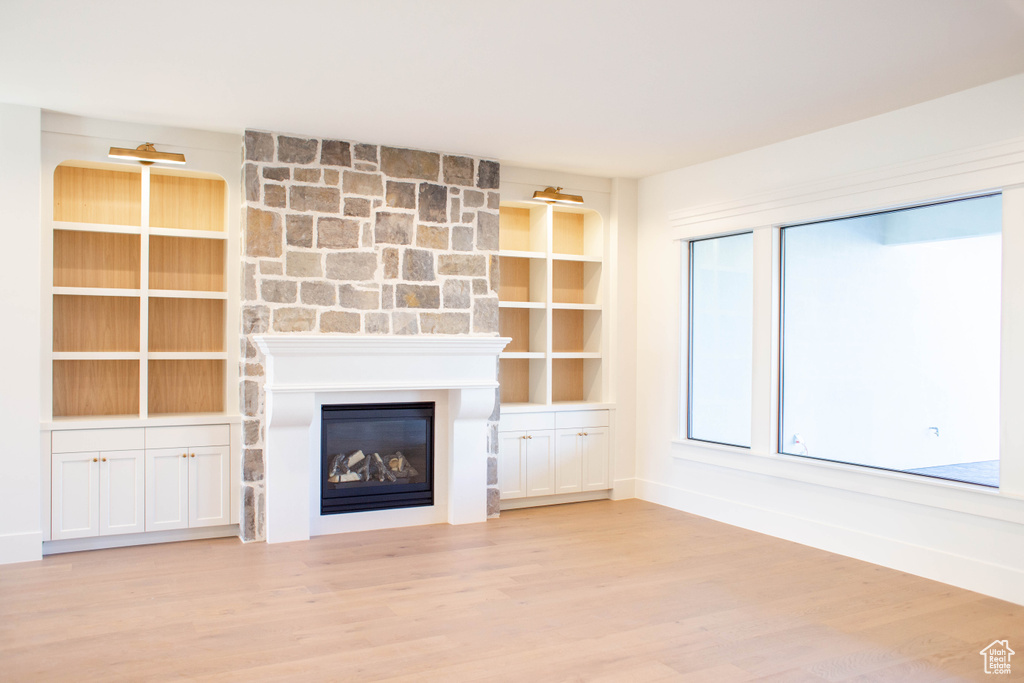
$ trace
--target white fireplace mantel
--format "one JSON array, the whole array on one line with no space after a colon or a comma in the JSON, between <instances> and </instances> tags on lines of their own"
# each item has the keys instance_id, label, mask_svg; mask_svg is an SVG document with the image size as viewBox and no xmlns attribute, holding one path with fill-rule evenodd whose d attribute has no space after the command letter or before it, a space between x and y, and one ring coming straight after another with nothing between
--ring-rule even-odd
<instances>
[{"instance_id":1,"label":"white fireplace mantel","mask_svg":"<svg viewBox=\"0 0 1024 683\"><path fill-rule=\"evenodd\" d=\"M266 538L271 543L309 539L311 527L311 502L319 499L319 442L313 443L313 436L319 434L320 407L326 395L333 400L350 393L384 402L395 392L447 392L447 429L437 431L447 435L446 443L435 443L435 458L447 457L446 499L434 501L446 509L446 520L454 525L486 520L487 419L493 412L497 382L497 358L509 338L458 336L374 336L267 334L253 338L266 357L266 432L265 436ZM351 513L372 520L383 513Z\"/></svg>"}]
</instances>

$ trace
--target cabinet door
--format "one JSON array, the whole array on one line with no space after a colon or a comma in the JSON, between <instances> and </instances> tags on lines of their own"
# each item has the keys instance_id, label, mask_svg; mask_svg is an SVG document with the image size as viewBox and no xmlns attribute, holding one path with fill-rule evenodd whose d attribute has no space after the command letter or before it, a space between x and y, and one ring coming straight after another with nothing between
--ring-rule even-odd
<instances>
[{"instance_id":1,"label":"cabinet door","mask_svg":"<svg viewBox=\"0 0 1024 683\"><path fill-rule=\"evenodd\" d=\"M189 448L189 486L188 521L190 527L211 526L228 524L230 520L230 507L229 476L230 464L228 447L211 447Z\"/></svg>"},{"instance_id":2,"label":"cabinet door","mask_svg":"<svg viewBox=\"0 0 1024 683\"><path fill-rule=\"evenodd\" d=\"M552 429L542 431L532 431L528 433L526 441L526 463L527 486L526 493L527 497L536 496L551 495L555 493L555 484L554 433Z\"/></svg>"},{"instance_id":3,"label":"cabinet door","mask_svg":"<svg viewBox=\"0 0 1024 683\"><path fill-rule=\"evenodd\" d=\"M95 452L53 454L52 459L52 506L51 538L56 539L64 539L97 536L99 532L99 453Z\"/></svg>"},{"instance_id":4,"label":"cabinet door","mask_svg":"<svg viewBox=\"0 0 1024 683\"><path fill-rule=\"evenodd\" d=\"M145 532L145 451L141 450L100 452L99 475L99 535L108 535Z\"/></svg>"},{"instance_id":5,"label":"cabinet door","mask_svg":"<svg viewBox=\"0 0 1024 683\"><path fill-rule=\"evenodd\" d=\"M188 494L189 466L188 449L183 447L170 449L147 449L145 474L146 478L146 531L153 531L188 528Z\"/></svg>"},{"instance_id":6,"label":"cabinet door","mask_svg":"<svg viewBox=\"0 0 1024 683\"><path fill-rule=\"evenodd\" d=\"M582 430L587 435L582 437L583 449L583 490L587 491L611 489L609 435L608 427L590 427Z\"/></svg>"},{"instance_id":7,"label":"cabinet door","mask_svg":"<svg viewBox=\"0 0 1024 683\"><path fill-rule=\"evenodd\" d=\"M555 492L559 494L578 492L582 490L582 443L584 438L580 429L562 429L555 432L555 457L556 461L555 480Z\"/></svg>"},{"instance_id":8,"label":"cabinet door","mask_svg":"<svg viewBox=\"0 0 1024 683\"><path fill-rule=\"evenodd\" d=\"M520 498L526 495L526 431L521 431L499 432L499 486L502 499L509 499Z\"/></svg>"}]
</instances>

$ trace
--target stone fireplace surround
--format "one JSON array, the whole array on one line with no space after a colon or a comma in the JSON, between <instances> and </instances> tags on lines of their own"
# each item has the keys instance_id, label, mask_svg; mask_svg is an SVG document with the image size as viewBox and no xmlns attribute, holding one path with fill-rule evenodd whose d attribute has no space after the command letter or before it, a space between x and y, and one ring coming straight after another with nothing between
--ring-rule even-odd
<instances>
[{"instance_id":1,"label":"stone fireplace surround","mask_svg":"<svg viewBox=\"0 0 1024 683\"><path fill-rule=\"evenodd\" d=\"M495 402L497 356L508 342L508 338L464 336L381 336L266 334L253 338L266 358L266 540L271 543L307 540L314 535L435 523L466 524L487 520L487 452L488 424ZM320 407L326 403L433 401L437 404L435 444L435 502L434 506L320 516L319 510L320 462Z\"/></svg>"},{"instance_id":2,"label":"stone fireplace surround","mask_svg":"<svg viewBox=\"0 0 1024 683\"><path fill-rule=\"evenodd\" d=\"M242 247L240 402L243 414L242 513L240 535L245 542L265 539L267 473L265 465L266 411L264 355L253 338L263 334L343 334L363 336L498 336L500 166L497 161L455 154L248 129L244 137ZM498 410L491 415L487 491L490 515L497 516L500 496L497 486Z\"/></svg>"}]
</instances>

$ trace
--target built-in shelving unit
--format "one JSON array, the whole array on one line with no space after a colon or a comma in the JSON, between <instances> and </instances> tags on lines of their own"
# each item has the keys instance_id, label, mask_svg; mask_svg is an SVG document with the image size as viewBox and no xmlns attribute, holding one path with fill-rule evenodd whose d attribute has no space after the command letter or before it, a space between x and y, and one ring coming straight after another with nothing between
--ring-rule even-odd
<instances>
[{"instance_id":1,"label":"built-in shelving unit","mask_svg":"<svg viewBox=\"0 0 1024 683\"><path fill-rule=\"evenodd\" d=\"M500 236L501 282L499 290L499 333L512 339L500 358L501 399L503 407L601 403L606 400L602 381L605 353L602 314L604 306L603 287L604 226L601 215L593 210L524 202L502 204L500 211Z\"/></svg>"},{"instance_id":2,"label":"built-in shelving unit","mask_svg":"<svg viewBox=\"0 0 1024 683\"><path fill-rule=\"evenodd\" d=\"M135 165L68 161L58 164L53 174L52 413L54 418L212 413L225 412L227 348L227 305L225 204L227 184L218 176L190 171L175 171Z\"/></svg>"}]
</instances>

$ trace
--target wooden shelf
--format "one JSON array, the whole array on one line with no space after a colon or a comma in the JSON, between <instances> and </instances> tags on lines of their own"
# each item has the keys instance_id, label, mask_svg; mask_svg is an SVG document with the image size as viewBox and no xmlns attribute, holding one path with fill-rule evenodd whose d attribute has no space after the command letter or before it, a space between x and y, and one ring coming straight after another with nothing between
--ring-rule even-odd
<instances>
[{"instance_id":1,"label":"wooden shelf","mask_svg":"<svg viewBox=\"0 0 1024 683\"><path fill-rule=\"evenodd\" d=\"M569 213L562 211L554 211L552 225L552 248L554 253L584 255L584 224L583 215L579 213Z\"/></svg>"},{"instance_id":2,"label":"wooden shelf","mask_svg":"<svg viewBox=\"0 0 1024 683\"><path fill-rule=\"evenodd\" d=\"M596 310L576 310L560 309L552 311L552 351L556 353L595 353L599 358L601 335L601 312Z\"/></svg>"},{"instance_id":3,"label":"wooden shelf","mask_svg":"<svg viewBox=\"0 0 1024 683\"><path fill-rule=\"evenodd\" d=\"M501 206L499 240L501 264L501 281L499 289L499 332L512 340L500 356L501 400L503 404L549 406L556 402L563 404L594 404L603 400L603 296L602 291L604 230L599 212L584 208L535 205L524 203Z\"/></svg>"},{"instance_id":4,"label":"wooden shelf","mask_svg":"<svg viewBox=\"0 0 1024 683\"><path fill-rule=\"evenodd\" d=\"M53 299L53 352L139 352L140 315L139 299L130 297L92 296L75 296L55 295Z\"/></svg>"},{"instance_id":5,"label":"wooden shelf","mask_svg":"<svg viewBox=\"0 0 1024 683\"><path fill-rule=\"evenodd\" d=\"M128 234L80 232L63 230L54 232L53 243L54 287L86 287L139 289L141 281L141 264L140 236Z\"/></svg>"},{"instance_id":6,"label":"wooden shelf","mask_svg":"<svg viewBox=\"0 0 1024 683\"><path fill-rule=\"evenodd\" d=\"M149 373L149 386L148 391L149 413L153 415L172 413L219 413L224 411L224 378L225 366L222 360L150 360L148 365Z\"/></svg>"},{"instance_id":7,"label":"wooden shelf","mask_svg":"<svg viewBox=\"0 0 1024 683\"><path fill-rule=\"evenodd\" d=\"M601 363L599 359L570 358L552 359L552 402L599 402L601 390Z\"/></svg>"},{"instance_id":8,"label":"wooden shelf","mask_svg":"<svg viewBox=\"0 0 1024 683\"><path fill-rule=\"evenodd\" d=\"M531 302L509 301L499 301L499 308L520 309L543 309L547 306L542 302Z\"/></svg>"},{"instance_id":9,"label":"wooden shelf","mask_svg":"<svg viewBox=\"0 0 1024 683\"><path fill-rule=\"evenodd\" d=\"M600 260L603 254L603 227L601 219L595 212L565 207L553 208L552 219L552 251L555 258L577 257Z\"/></svg>"},{"instance_id":10,"label":"wooden shelf","mask_svg":"<svg viewBox=\"0 0 1024 683\"><path fill-rule=\"evenodd\" d=\"M499 335L513 339L506 348L505 352L536 352L543 353L545 349L545 316L543 310L524 308L515 308L503 309L499 308Z\"/></svg>"},{"instance_id":11,"label":"wooden shelf","mask_svg":"<svg viewBox=\"0 0 1024 683\"><path fill-rule=\"evenodd\" d=\"M502 205L499 210L500 229L499 234L499 250L504 251L510 251L528 253L535 253L543 257L546 253L546 232L544 228L547 221L549 208L545 205L517 206Z\"/></svg>"},{"instance_id":12,"label":"wooden shelf","mask_svg":"<svg viewBox=\"0 0 1024 683\"><path fill-rule=\"evenodd\" d=\"M220 232L185 229L161 228L151 227L148 231L150 235L154 235L166 237L187 237L199 239L216 240L227 240L227 234L224 232Z\"/></svg>"},{"instance_id":13,"label":"wooden shelf","mask_svg":"<svg viewBox=\"0 0 1024 683\"><path fill-rule=\"evenodd\" d=\"M139 415L139 390L140 368L138 360L53 360L53 416L60 417L106 415Z\"/></svg>"},{"instance_id":14,"label":"wooden shelf","mask_svg":"<svg viewBox=\"0 0 1024 683\"><path fill-rule=\"evenodd\" d=\"M225 301L216 299L156 298L149 298L149 352L223 352L225 348Z\"/></svg>"},{"instance_id":15,"label":"wooden shelf","mask_svg":"<svg viewBox=\"0 0 1024 683\"><path fill-rule=\"evenodd\" d=\"M68 231L109 233L140 235L142 231L141 227L101 223L91 223L64 221L55 221L51 223L52 230L57 231L61 230Z\"/></svg>"},{"instance_id":16,"label":"wooden shelf","mask_svg":"<svg viewBox=\"0 0 1024 683\"><path fill-rule=\"evenodd\" d=\"M141 226L141 171L123 167L119 169L111 164L109 168L99 167L81 167L69 162L56 167L54 174L53 219L59 221L67 221L137 226Z\"/></svg>"},{"instance_id":17,"label":"wooden shelf","mask_svg":"<svg viewBox=\"0 0 1024 683\"><path fill-rule=\"evenodd\" d=\"M500 301L517 302L534 302L543 303L546 289L546 262L542 259L515 257L500 257L500 269L501 275L499 287L499 297Z\"/></svg>"},{"instance_id":18,"label":"wooden shelf","mask_svg":"<svg viewBox=\"0 0 1024 683\"><path fill-rule=\"evenodd\" d=\"M221 178L201 173L84 162L69 162L59 165L54 174L53 262L53 417L76 420L118 416L148 419L147 414L174 415L224 414L228 354L226 328L228 306L226 209L227 185ZM148 211L143 211L142 197L149 197Z\"/></svg>"},{"instance_id":19,"label":"wooden shelf","mask_svg":"<svg viewBox=\"0 0 1024 683\"><path fill-rule=\"evenodd\" d=\"M552 304L598 304L600 297L601 264L572 261L553 261L552 266Z\"/></svg>"},{"instance_id":20,"label":"wooden shelf","mask_svg":"<svg viewBox=\"0 0 1024 683\"><path fill-rule=\"evenodd\" d=\"M220 232L224 231L225 205L224 200L226 187L223 180L203 177L192 177L181 175L173 175L154 169L151 174L150 195L150 225L154 227Z\"/></svg>"},{"instance_id":21,"label":"wooden shelf","mask_svg":"<svg viewBox=\"0 0 1024 683\"><path fill-rule=\"evenodd\" d=\"M225 242L218 240L213 240L159 236L152 236L150 240L149 285L152 290L226 291L224 275L225 269Z\"/></svg>"},{"instance_id":22,"label":"wooden shelf","mask_svg":"<svg viewBox=\"0 0 1024 683\"><path fill-rule=\"evenodd\" d=\"M91 351L82 351L78 352L54 352L52 355L53 360L127 360L140 361L143 355L139 352L109 351L105 352Z\"/></svg>"}]
</instances>

